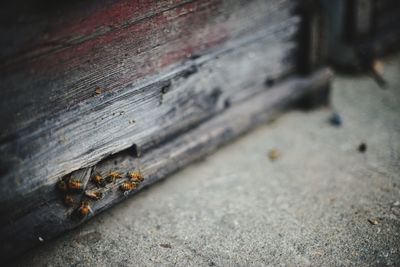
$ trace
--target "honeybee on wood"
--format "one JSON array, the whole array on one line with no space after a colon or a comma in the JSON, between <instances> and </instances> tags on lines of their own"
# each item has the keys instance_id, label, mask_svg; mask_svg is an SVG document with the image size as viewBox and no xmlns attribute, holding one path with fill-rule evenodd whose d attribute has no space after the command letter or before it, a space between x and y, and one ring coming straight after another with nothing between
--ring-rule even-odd
<instances>
[{"instance_id":1,"label":"honeybee on wood","mask_svg":"<svg viewBox=\"0 0 400 267\"><path fill-rule=\"evenodd\" d=\"M120 190L125 191L129 191L133 190L137 188L137 184L133 182L125 182L120 185Z\"/></svg>"},{"instance_id":2,"label":"honeybee on wood","mask_svg":"<svg viewBox=\"0 0 400 267\"><path fill-rule=\"evenodd\" d=\"M81 190L83 187L83 185L81 181L77 179L71 177L68 182L68 188L74 190Z\"/></svg>"},{"instance_id":3,"label":"honeybee on wood","mask_svg":"<svg viewBox=\"0 0 400 267\"><path fill-rule=\"evenodd\" d=\"M98 95L100 95L103 91L104 90L100 87L97 87L95 90L95 94Z\"/></svg>"},{"instance_id":4,"label":"honeybee on wood","mask_svg":"<svg viewBox=\"0 0 400 267\"><path fill-rule=\"evenodd\" d=\"M78 209L78 212L81 217L86 217L89 213L93 213L93 212L88 201L83 201L82 200L81 205Z\"/></svg>"},{"instance_id":5,"label":"honeybee on wood","mask_svg":"<svg viewBox=\"0 0 400 267\"><path fill-rule=\"evenodd\" d=\"M68 189L67 183L63 180L61 180L57 182L57 186L58 190L62 192L66 192Z\"/></svg>"},{"instance_id":6,"label":"honeybee on wood","mask_svg":"<svg viewBox=\"0 0 400 267\"><path fill-rule=\"evenodd\" d=\"M116 179L118 179L122 178L122 174L118 172L114 171L110 171L109 175L106 178L106 180L108 183L115 182Z\"/></svg>"},{"instance_id":7,"label":"honeybee on wood","mask_svg":"<svg viewBox=\"0 0 400 267\"><path fill-rule=\"evenodd\" d=\"M98 200L102 198L103 197L103 193L99 191L85 191L85 194L86 196L95 200Z\"/></svg>"},{"instance_id":8,"label":"honeybee on wood","mask_svg":"<svg viewBox=\"0 0 400 267\"><path fill-rule=\"evenodd\" d=\"M97 184L101 186L104 186L105 184L105 180L101 175L97 174L91 178L93 179L92 180Z\"/></svg>"},{"instance_id":9,"label":"honeybee on wood","mask_svg":"<svg viewBox=\"0 0 400 267\"><path fill-rule=\"evenodd\" d=\"M65 194L64 199L63 201L65 205L69 206L73 206L74 204L74 200L72 196L70 195L66 195Z\"/></svg>"},{"instance_id":10,"label":"honeybee on wood","mask_svg":"<svg viewBox=\"0 0 400 267\"><path fill-rule=\"evenodd\" d=\"M128 177L134 181L137 182L142 182L144 179L142 175L139 171L136 171L128 173Z\"/></svg>"}]
</instances>

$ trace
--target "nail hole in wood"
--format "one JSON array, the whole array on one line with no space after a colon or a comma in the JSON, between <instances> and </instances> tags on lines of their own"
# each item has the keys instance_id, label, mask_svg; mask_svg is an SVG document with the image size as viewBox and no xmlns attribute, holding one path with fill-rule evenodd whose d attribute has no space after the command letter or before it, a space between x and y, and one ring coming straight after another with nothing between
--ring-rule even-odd
<instances>
[{"instance_id":1,"label":"nail hole in wood","mask_svg":"<svg viewBox=\"0 0 400 267\"><path fill-rule=\"evenodd\" d=\"M165 94L170 91L171 87L171 83L172 82L168 81L161 87L161 93L164 94Z\"/></svg>"}]
</instances>

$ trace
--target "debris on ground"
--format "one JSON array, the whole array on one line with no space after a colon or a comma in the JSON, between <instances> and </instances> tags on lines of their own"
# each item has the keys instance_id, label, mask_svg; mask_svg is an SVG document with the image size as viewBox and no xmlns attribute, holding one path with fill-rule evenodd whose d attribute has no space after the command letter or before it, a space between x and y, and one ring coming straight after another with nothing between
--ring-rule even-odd
<instances>
[{"instance_id":1,"label":"debris on ground","mask_svg":"<svg viewBox=\"0 0 400 267\"><path fill-rule=\"evenodd\" d=\"M384 71L384 66L382 61L378 59L375 59L373 63L373 68L377 74L378 73L379 75L383 75Z\"/></svg>"},{"instance_id":2,"label":"debris on ground","mask_svg":"<svg viewBox=\"0 0 400 267\"><path fill-rule=\"evenodd\" d=\"M375 80L379 86L383 89L385 89L387 85L387 83L383 76L384 69L383 62L377 59L375 59L372 64L372 68L371 66L372 71L372 75Z\"/></svg>"},{"instance_id":3,"label":"debris on ground","mask_svg":"<svg viewBox=\"0 0 400 267\"><path fill-rule=\"evenodd\" d=\"M359 144L358 149L359 152L361 153L365 153L367 149L367 147L366 143L362 142L364 143Z\"/></svg>"},{"instance_id":4,"label":"debris on ground","mask_svg":"<svg viewBox=\"0 0 400 267\"><path fill-rule=\"evenodd\" d=\"M379 221L376 219L368 219L368 222L373 225L375 225L379 224Z\"/></svg>"},{"instance_id":5,"label":"debris on ground","mask_svg":"<svg viewBox=\"0 0 400 267\"><path fill-rule=\"evenodd\" d=\"M171 244L166 243L164 244L160 244L160 247L167 248L172 248Z\"/></svg>"},{"instance_id":6,"label":"debris on ground","mask_svg":"<svg viewBox=\"0 0 400 267\"><path fill-rule=\"evenodd\" d=\"M278 160L281 156L281 152L279 150L275 149L271 149L268 154L268 156L270 160L270 161L274 161Z\"/></svg>"},{"instance_id":7,"label":"debris on ground","mask_svg":"<svg viewBox=\"0 0 400 267\"><path fill-rule=\"evenodd\" d=\"M369 75L373 78L380 88L384 89L387 85L386 81L383 77L383 69L384 69L382 61L373 57L373 56L370 52L364 51L359 51L359 62L361 67L363 71L368 72Z\"/></svg>"},{"instance_id":8,"label":"debris on ground","mask_svg":"<svg viewBox=\"0 0 400 267\"><path fill-rule=\"evenodd\" d=\"M338 127L342 126L343 122L341 116L336 112L335 112L330 116L329 121L329 123L334 126Z\"/></svg>"}]
</instances>

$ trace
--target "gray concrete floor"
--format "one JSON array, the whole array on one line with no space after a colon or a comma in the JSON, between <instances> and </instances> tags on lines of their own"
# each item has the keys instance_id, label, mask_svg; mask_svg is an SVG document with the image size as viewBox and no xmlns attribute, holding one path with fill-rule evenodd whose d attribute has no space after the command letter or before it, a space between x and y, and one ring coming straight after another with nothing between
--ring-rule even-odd
<instances>
[{"instance_id":1,"label":"gray concrete floor","mask_svg":"<svg viewBox=\"0 0 400 267\"><path fill-rule=\"evenodd\" d=\"M195 164L144 191L98 216L83 226L24 255L12 265L19 266L133 266L174 265L182 266L313 265L400 265L400 60L398 56L385 61L385 76L391 86L386 90L382 90L368 77L337 76L333 84L332 102L343 118L344 126L336 128L327 123L330 110L322 109L306 112L294 111L287 113L271 124L262 126L231 144L221 149L204 161ZM277 148L282 154L278 160L271 162L268 157L268 150ZM359 153L357 147L362 142L367 143L367 152Z\"/></svg>"}]
</instances>

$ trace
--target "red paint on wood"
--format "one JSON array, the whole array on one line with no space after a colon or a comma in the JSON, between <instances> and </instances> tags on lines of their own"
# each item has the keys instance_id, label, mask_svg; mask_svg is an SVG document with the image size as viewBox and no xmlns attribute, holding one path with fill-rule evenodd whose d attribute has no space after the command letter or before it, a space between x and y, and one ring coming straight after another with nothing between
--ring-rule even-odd
<instances>
[{"instance_id":1,"label":"red paint on wood","mask_svg":"<svg viewBox=\"0 0 400 267\"><path fill-rule=\"evenodd\" d=\"M19 121L24 123L13 128L18 129L29 125L33 111L37 118L45 119L53 115L45 112L50 107L54 108L53 113L65 110L72 106L93 96L95 88L100 87L105 91L121 89L140 78L149 77L175 64L180 64L193 55L200 55L225 43L230 40L253 34L253 31L264 27L268 13L263 0L246 2L234 1L235 5L230 6L230 1L210 0L185 1L181 0L159 1L99 0L90 4L83 3L84 8L61 14L59 19L55 14L50 14L44 28L42 21L21 25L16 31L25 32L29 29L38 34L29 44L21 45L19 51L25 51L7 61L0 61L0 74L3 78L0 90L8 95L20 97L15 105L9 104L10 115L8 121L13 125ZM265 7L259 12L254 12L258 7ZM244 14L255 14L250 17L240 15ZM47 34L46 38L42 37L43 31Z\"/></svg>"},{"instance_id":2,"label":"red paint on wood","mask_svg":"<svg viewBox=\"0 0 400 267\"><path fill-rule=\"evenodd\" d=\"M198 1L179 6L171 10L165 11L141 21L104 33L75 45L68 46L51 53L40 56L19 67L28 68L36 75L51 75L55 73L67 73L78 69L97 68L99 72L107 71L114 66L118 65L128 57L138 57L138 61L128 66L131 70L128 78L122 79L129 81L144 76L185 59L189 55L193 54L217 45L226 40L229 36L223 25L206 26L210 19L218 14L218 4L213 1ZM114 17L112 12L118 13L121 9L121 4L109 11L95 15L98 19L102 18L102 25L107 24L107 20L112 21ZM87 23L87 29L80 30L88 32L97 30L90 28L93 23ZM121 85L117 84L106 84L111 89ZM123 12L122 17L126 19L127 12ZM76 26L71 26L68 30L72 30ZM155 52L158 48L161 51Z\"/></svg>"}]
</instances>

